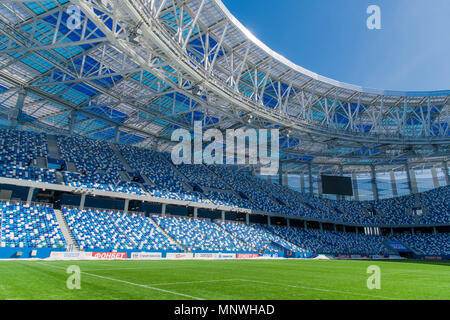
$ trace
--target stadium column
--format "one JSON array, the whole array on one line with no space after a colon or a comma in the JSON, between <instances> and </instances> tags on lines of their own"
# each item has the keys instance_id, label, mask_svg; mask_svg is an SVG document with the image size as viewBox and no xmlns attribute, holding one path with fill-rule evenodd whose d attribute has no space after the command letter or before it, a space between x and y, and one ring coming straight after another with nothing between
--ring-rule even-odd
<instances>
[{"instance_id":1,"label":"stadium column","mask_svg":"<svg viewBox=\"0 0 450 320\"><path fill-rule=\"evenodd\" d=\"M289 229L290 227L290 219L286 219L286 225Z\"/></svg>"},{"instance_id":2,"label":"stadium column","mask_svg":"<svg viewBox=\"0 0 450 320\"><path fill-rule=\"evenodd\" d=\"M30 205L32 201L35 189L36 188L30 187L29 190L27 198L27 204Z\"/></svg>"},{"instance_id":3,"label":"stadium column","mask_svg":"<svg viewBox=\"0 0 450 320\"><path fill-rule=\"evenodd\" d=\"M323 199L323 194L322 181L321 174L319 170L317 177L318 181L318 194L319 198Z\"/></svg>"},{"instance_id":4,"label":"stadium column","mask_svg":"<svg viewBox=\"0 0 450 320\"><path fill-rule=\"evenodd\" d=\"M267 216L267 225L270 226L271 226L271 217L269 216Z\"/></svg>"},{"instance_id":5,"label":"stadium column","mask_svg":"<svg viewBox=\"0 0 450 320\"><path fill-rule=\"evenodd\" d=\"M20 114L23 108L24 103L26 96L26 92L22 87L19 92L15 108L9 113L11 127L14 129L18 127Z\"/></svg>"},{"instance_id":6,"label":"stadium column","mask_svg":"<svg viewBox=\"0 0 450 320\"><path fill-rule=\"evenodd\" d=\"M279 181L278 180L279 185L283 185L283 166L280 162L279 171L278 177Z\"/></svg>"},{"instance_id":7,"label":"stadium column","mask_svg":"<svg viewBox=\"0 0 450 320\"><path fill-rule=\"evenodd\" d=\"M407 177L408 186L410 191L410 194L415 194L418 192L417 187L416 179L415 177L415 173L412 174L411 171L410 167L408 163L405 164L405 169Z\"/></svg>"},{"instance_id":8,"label":"stadium column","mask_svg":"<svg viewBox=\"0 0 450 320\"><path fill-rule=\"evenodd\" d=\"M119 144L120 140L120 129L117 125L116 129L115 138L115 144Z\"/></svg>"},{"instance_id":9,"label":"stadium column","mask_svg":"<svg viewBox=\"0 0 450 320\"><path fill-rule=\"evenodd\" d=\"M392 170L390 173L391 186L392 190L393 197L397 197L398 195L398 191L396 181L395 172Z\"/></svg>"},{"instance_id":10,"label":"stadium column","mask_svg":"<svg viewBox=\"0 0 450 320\"><path fill-rule=\"evenodd\" d=\"M167 205L166 204L162 204L162 208L161 213L164 218L166 215L166 211Z\"/></svg>"},{"instance_id":11,"label":"stadium column","mask_svg":"<svg viewBox=\"0 0 450 320\"><path fill-rule=\"evenodd\" d=\"M357 175L358 174L354 173L352 175L353 190L354 196L355 201L359 201L359 197L358 182Z\"/></svg>"},{"instance_id":12,"label":"stadium column","mask_svg":"<svg viewBox=\"0 0 450 320\"><path fill-rule=\"evenodd\" d=\"M302 193L306 193L305 186L305 180L304 173L301 173L300 177L300 181L301 191Z\"/></svg>"},{"instance_id":13,"label":"stadium column","mask_svg":"<svg viewBox=\"0 0 450 320\"><path fill-rule=\"evenodd\" d=\"M307 230L308 230L307 222L308 221L304 220L304 229Z\"/></svg>"},{"instance_id":14,"label":"stadium column","mask_svg":"<svg viewBox=\"0 0 450 320\"><path fill-rule=\"evenodd\" d=\"M125 200L124 209L124 213L127 214L129 210L129 206L130 200L128 199Z\"/></svg>"},{"instance_id":15,"label":"stadium column","mask_svg":"<svg viewBox=\"0 0 450 320\"><path fill-rule=\"evenodd\" d=\"M198 217L198 209L196 206L194 209L194 214L193 212L194 219L197 219Z\"/></svg>"},{"instance_id":16,"label":"stadium column","mask_svg":"<svg viewBox=\"0 0 450 320\"><path fill-rule=\"evenodd\" d=\"M309 183L310 195L314 195L313 181L312 172L312 164L310 163L309 162L308 167Z\"/></svg>"},{"instance_id":17,"label":"stadium column","mask_svg":"<svg viewBox=\"0 0 450 320\"><path fill-rule=\"evenodd\" d=\"M343 177L344 175L343 165L340 164L338 167L340 177ZM344 201L345 200L345 196L343 195L338 195L337 197L337 201L338 200Z\"/></svg>"},{"instance_id":18,"label":"stadium column","mask_svg":"<svg viewBox=\"0 0 450 320\"><path fill-rule=\"evenodd\" d=\"M80 206L79 208L80 210L84 210L86 197L86 194L82 194L80 202Z\"/></svg>"},{"instance_id":19,"label":"stadium column","mask_svg":"<svg viewBox=\"0 0 450 320\"><path fill-rule=\"evenodd\" d=\"M432 177L434 188L439 188L440 186L437 174L437 170L436 167L432 167L431 170Z\"/></svg>"},{"instance_id":20,"label":"stadium column","mask_svg":"<svg viewBox=\"0 0 450 320\"><path fill-rule=\"evenodd\" d=\"M448 165L446 161L444 162L443 163L443 167L445 179L446 185L450 185L450 179Z\"/></svg>"},{"instance_id":21,"label":"stadium column","mask_svg":"<svg viewBox=\"0 0 450 320\"><path fill-rule=\"evenodd\" d=\"M371 173L372 189L373 193L373 197L375 201L378 201L379 199L379 195L377 182L376 173L376 169L374 165L370 165Z\"/></svg>"},{"instance_id":22,"label":"stadium column","mask_svg":"<svg viewBox=\"0 0 450 320\"><path fill-rule=\"evenodd\" d=\"M249 225L250 223L250 217L248 213L246 215L246 224Z\"/></svg>"},{"instance_id":23,"label":"stadium column","mask_svg":"<svg viewBox=\"0 0 450 320\"><path fill-rule=\"evenodd\" d=\"M72 135L73 135L75 127L76 121L76 116L77 118L76 111L74 110L72 110L70 115L69 122L69 134Z\"/></svg>"},{"instance_id":24,"label":"stadium column","mask_svg":"<svg viewBox=\"0 0 450 320\"><path fill-rule=\"evenodd\" d=\"M226 215L225 211L222 211L221 214L221 218L222 222L225 222L226 219Z\"/></svg>"}]
</instances>

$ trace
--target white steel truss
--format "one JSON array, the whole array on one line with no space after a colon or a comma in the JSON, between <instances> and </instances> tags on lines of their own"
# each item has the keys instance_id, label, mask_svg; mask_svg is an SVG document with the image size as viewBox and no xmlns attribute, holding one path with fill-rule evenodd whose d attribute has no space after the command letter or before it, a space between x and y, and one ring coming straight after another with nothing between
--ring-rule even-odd
<instances>
[{"instance_id":1,"label":"white steel truss","mask_svg":"<svg viewBox=\"0 0 450 320\"><path fill-rule=\"evenodd\" d=\"M353 163L371 161L424 161L447 158L450 150L449 120L450 91L432 92L400 92L366 89L325 78L298 66L269 49L244 28L229 12L219 0L84 0L58 1L11 1L0 2L0 89L0 117L11 119L17 116L19 122L46 130L77 134L112 140L122 133L123 142L164 149L170 145L170 134L176 128L192 128L194 121L203 121L205 126L223 130L235 127L280 128L282 135L281 148L284 161L293 163L313 160L318 163ZM81 10L79 28L70 30L67 24L67 8L74 4ZM25 93L22 103L18 103L21 91Z\"/></svg>"}]
</instances>

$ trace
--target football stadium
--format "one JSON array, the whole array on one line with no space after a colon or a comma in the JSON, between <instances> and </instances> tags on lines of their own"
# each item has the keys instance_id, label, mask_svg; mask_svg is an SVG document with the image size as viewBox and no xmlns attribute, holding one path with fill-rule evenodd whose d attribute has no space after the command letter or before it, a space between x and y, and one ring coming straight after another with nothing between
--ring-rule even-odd
<instances>
[{"instance_id":1,"label":"football stadium","mask_svg":"<svg viewBox=\"0 0 450 320\"><path fill-rule=\"evenodd\" d=\"M51 0L47 1L2 0L0 6L0 300L278 300L450 300L450 180L448 164L450 152L450 91L406 92L369 89L326 78L291 62L261 42L218 0Z\"/></svg>"}]
</instances>

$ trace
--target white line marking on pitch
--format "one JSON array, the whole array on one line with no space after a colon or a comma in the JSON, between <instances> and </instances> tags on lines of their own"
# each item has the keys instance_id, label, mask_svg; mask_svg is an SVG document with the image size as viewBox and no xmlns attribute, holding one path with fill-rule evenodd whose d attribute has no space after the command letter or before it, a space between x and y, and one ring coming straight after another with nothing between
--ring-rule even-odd
<instances>
[{"instance_id":1,"label":"white line marking on pitch","mask_svg":"<svg viewBox=\"0 0 450 320\"><path fill-rule=\"evenodd\" d=\"M292 285L281 283L275 283L256 280L243 279L239 279L240 281L257 283L275 286L275 285L288 287L292 288L303 289L320 291L325 292L332 292L350 295L355 295L371 297L385 299L394 300L398 300L400 299L389 297L387 297L379 295L373 295L361 293L351 292L329 289L325 289L310 287Z\"/></svg>"},{"instance_id":2,"label":"white line marking on pitch","mask_svg":"<svg viewBox=\"0 0 450 320\"><path fill-rule=\"evenodd\" d=\"M241 281L241 279L224 279L220 280L203 280L184 282L165 283L151 284L149 285L153 286L162 286L175 285L192 284L207 283L226 282Z\"/></svg>"},{"instance_id":3,"label":"white line marking on pitch","mask_svg":"<svg viewBox=\"0 0 450 320\"><path fill-rule=\"evenodd\" d=\"M378 295L373 295L361 293L341 291L340 290L326 289L317 288L301 286L292 285L281 283L274 283L256 280L244 279L226 279L222 280L211 280L183 282L166 283L154 284L149 284L153 286L175 285L192 284L203 283L226 282L231 282L235 281L242 282L250 282L268 285L272 285L284 286L292 288L301 289L314 290L324 292L332 292L350 295L364 296L384 299L397 300L396 298L386 297Z\"/></svg>"},{"instance_id":4,"label":"white line marking on pitch","mask_svg":"<svg viewBox=\"0 0 450 320\"><path fill-rule=\"evenodd\" d=\"M167 293L184 297L196 300L206 300L201 298L189 295L176 292L163 289L135 283L123 280L112 278L84 272L81 272L82 274L90 276L108 280L112 281L126 284L130 285L149 289L161 292ZM43 265L49 267L65 270L66 270L66 268L40 263L37 264Z\"/></svg>"}]
</instances>

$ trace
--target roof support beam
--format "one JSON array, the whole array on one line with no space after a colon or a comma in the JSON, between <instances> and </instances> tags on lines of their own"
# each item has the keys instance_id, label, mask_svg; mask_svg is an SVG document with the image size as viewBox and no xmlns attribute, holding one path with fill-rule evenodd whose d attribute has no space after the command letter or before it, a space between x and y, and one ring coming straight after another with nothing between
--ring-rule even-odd
<instances>
[{"instance_id":1,"label":"roof support beam","mask_svg":"<svg viewBox=\"0 0 450 320\"><path fill-rule=\"evenodd\" d=\"M26 91L22 88L19 92L15 108L11 111L10 116L10 120L11 126L13 129L17 128L17 127L19 123L19 118L23 108L24 103L26 96Z\"/></svg>"}]
</instances>

